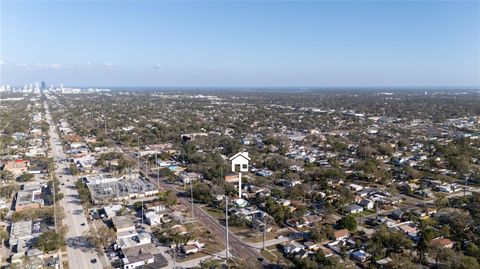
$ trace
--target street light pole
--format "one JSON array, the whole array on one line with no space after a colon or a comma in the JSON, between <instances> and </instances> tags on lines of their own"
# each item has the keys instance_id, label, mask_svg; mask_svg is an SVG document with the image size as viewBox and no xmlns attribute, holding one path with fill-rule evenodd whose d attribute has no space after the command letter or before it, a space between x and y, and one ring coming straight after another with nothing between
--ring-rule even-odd
<instances>
[{"instance_id":1,"label":"street light pole","mask_svg":"<svg viewBox=\"0 0 480 269\"><path fill-rule=\"evenodd\" d=\"M160 170L158 166L157 151L155 153L155 160L157 171L157 188L159 192L160 190L159 186L160 178Z\"/></svg>"},{"instance_id":2,"label":"street light pole","mask_svg":"<svg viewBox=\"0 0 480 269\"><path fill-rule=\"evenodd\" d=\"M229 239L228 222L228 198L226 194L225 196L225 208L226 226L226 263L228 262L229 256Z\"/></svg>"},{"instance_id":3,"label":"street light pole","mask_svg":"<svg viewBox=\"0 0 480 269\"><path fill-rule=\"evenodd\" d=\"M137 163L138 169L139 175L141 171L140 166L140 153L139 138L137 134L137 144L138 150L137 155L138 153L137 158Z\"/></svg>"},{"instance_id":4,"label":"street light pole","mask_svg":"<svg viewBox=\"0 0 480 269\"><path fill-rule=\"evenodd\" d=\"M194 206L193 191L192 181L194 180L190 179L189 182L190 180L190 187L191 195L191 199L192 215L192 219L195 219L194 212Z\"/></svg>"}]
</instances>

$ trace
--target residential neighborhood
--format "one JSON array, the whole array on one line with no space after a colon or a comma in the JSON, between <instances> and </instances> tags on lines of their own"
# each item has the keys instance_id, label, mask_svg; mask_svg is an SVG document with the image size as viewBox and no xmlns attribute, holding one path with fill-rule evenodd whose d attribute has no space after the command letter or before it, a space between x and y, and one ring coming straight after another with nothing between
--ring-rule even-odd
<instances>
[{"instance_id":1,"label":"residential neighborhood","mask_svg":"<svg viewBox=\"0 0 480 269\"><path fill-rule=\"evenodd\" d=\"M2 267L11 268L99 268L216 268L222 265L233 268L409 268L478 268L479 245L477 209L480 186L480 110L472 98L478 98L478 93L472 92L454 97L463 104L461 109L445 102L443 115L424 110L420 116L409 102L409 94L395 93L397 103L380 109L373 105L353 105L388 102L392 96L370 91L354 98L346 93L341 98L327 94L322 102L307 94L296 94L298 100L285 100L282 93L270 95L236 92L225 94L172 93L124 91L69 91L59 88L36 90L27 88L4 91L9 101L2 102L1 169ZM430 97L438 102L455 94L439 92ZM418 93L418 107L430 102L422 93ZM138 103L125 101L134 95ZM452 119L450 112L461 115ZM408 105L412 110L401 110Z\"/></svg>"}]
</instances>

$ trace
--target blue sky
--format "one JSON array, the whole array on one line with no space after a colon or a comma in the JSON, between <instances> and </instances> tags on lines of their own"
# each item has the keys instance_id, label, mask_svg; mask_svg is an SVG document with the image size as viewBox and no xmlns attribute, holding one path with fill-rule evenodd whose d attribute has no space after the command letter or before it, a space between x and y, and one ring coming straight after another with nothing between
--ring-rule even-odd
<instances>
[{"instance_id":1,"label":"blue sky","mask_svg":"<svg viewBox=\"0 0 480 269\"><path fill-rule=\"evenodd\" d=\"M419 1L405 2L394 1L280 2L224 2L88 1L45 1L27 2L1 1L1 84L19 85L44 80L49 84L60 84L82 86L317 86L321 87L416 86L480 86L480 1L462 2Z\"/></svg>"}]
</instances>

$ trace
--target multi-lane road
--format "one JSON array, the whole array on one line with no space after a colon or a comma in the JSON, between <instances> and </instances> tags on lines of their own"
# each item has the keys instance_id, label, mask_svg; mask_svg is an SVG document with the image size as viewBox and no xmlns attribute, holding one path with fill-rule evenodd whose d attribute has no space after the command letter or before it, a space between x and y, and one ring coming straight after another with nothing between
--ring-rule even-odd
<instances>
[{"instance_id":1,"label":"multi-lane road","mask_svg":"<svg viewBox=\"0 0 480 269\"><path fill-rule=\"evenodd\" d=\"M64 198L59 203L64 209L66 217L63 220L63 225L67 227L66 239L67 251L67 257L69 268L86 268L99 269L104 267L100 264L100 259L92 246L89 246L86 240L85 234L89 229L89 227L85 213L80 201L78 193L74 185L75 178L68 173L68 164L61 161L66 158L63 148L62 143L56 130L49 111L47 103L45 103L46 111L46 119L50 127L49 131L51 150L51 157L55 160L56 175L61 183L60 192L64 194Z\"/></svg>"}]
</instances>

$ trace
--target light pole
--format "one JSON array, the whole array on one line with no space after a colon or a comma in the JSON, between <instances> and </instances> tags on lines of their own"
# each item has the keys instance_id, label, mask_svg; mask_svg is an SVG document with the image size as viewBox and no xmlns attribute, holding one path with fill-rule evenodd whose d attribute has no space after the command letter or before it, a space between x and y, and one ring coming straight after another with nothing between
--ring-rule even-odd
<instances>
[{"instance_id":1,"label":"light pole","mask_svg":"<svg viewBox=\"0 0 480 269\"><path fill-rule=\"evenodd\" d=\"M139 138L137 134L137 144L138 150L137 155L138 153L137 158L137 163L138 169L139 175L141 171L140 166L140 153Z\"/></svg>"},{"instance_id":2,"label":"light pole","mask_svg":"<svg viewBox=\"0 0 480 269\"><path fill-rule=\"evenodd\" d=\"M229 196L225 195L225 209L226 227L226 263L228 262L229 256L229 239L228 222L228 197Z\"/></svg>"},{"instance_id":3,"label":"light pole","mask_svg":"<svg viewBox=\"0 0 480 269\"><path fill-rule=\"evenodd\" d=\"M190 180L190 185L191 199L192 215L192 219L195 219L194 212L194 206L193 191L192 181L194 180L190 179L189 182ZM197 179L198 181L198 176Z\"/></svg>"},{"instance_id":4,"label":"light pole","mask_svg":"<svg viewBox=\"0 0 480 269\"><path fill-rule=\"evenodd\" d=\"M144 202L142 199L142 212L141 210L142 217L141 215L142 221L142 226L143 228L144 220Z\"/></svg>"},{"instance_id":5,"label":"light pole","mask_svg":"<svg viewBox=\"0 0 480 269\"><path fill-rule=\"evenodd\" d=\"M160 190L159 186L160 178L160 170L158 166L157 154L157 150L155 153L155 160L157 171L157 188L159 192Z\"/></svg>"}]
</instances>

